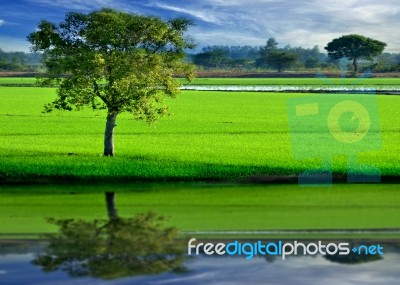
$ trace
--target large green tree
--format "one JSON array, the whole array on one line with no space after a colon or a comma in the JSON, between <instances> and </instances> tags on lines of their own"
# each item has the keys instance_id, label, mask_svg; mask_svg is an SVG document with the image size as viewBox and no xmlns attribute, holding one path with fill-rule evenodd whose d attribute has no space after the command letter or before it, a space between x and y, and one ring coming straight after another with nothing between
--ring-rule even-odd
<instances>
[{"instance_id":1,"label":"large green tree","mask_svg":"<svg viewBox=\"0 0 400 285\"><path fill-rule=\"evenodd\" d=\"M334 39L330 42L329 42L325 48L328 52L329 57L334 58L332 59L347 58L353 61L354 73L357 74L358 72L358 66L357 61L360 59L371 59L376 56L380 55L383 51L386 45L386 43L376 40L360 35L354 34L350 34Z\"/></svg>"},{"instance_id":2,"label":"large green tree","mask_svg":"<svg viewBox=\"0 0 400 285\"><path fill-rule=\"evenodd\" d=\"M185 55L184 50L195 46L184 34L192 23L186 19L180 18L164 21L158 17L138 15L111 9L102 9L88 14L70 12L66 14L64 22L57 24L46 21L42 21L35 32L31 33L28 38L32 45L32 50L36 52L43 52L43 61L47 69L42 79L44 85L54 84L58 86L58 95L55 101L46 106L46 110L50 112L53 108L67 110L80 109L85 106L89 106L94 109L107 109L107 118L104 139L104 156L114 156L114 130L118 114L125 112L130 112L138 119L143 119L150 123L156 121L159 116L167 113L167 107L163 105L163 97L168 96L173 97L178 93L180 85L172 76L178 74L190 79L193 75L193 67L184 61Z\"/></svg>"}]
</instances>

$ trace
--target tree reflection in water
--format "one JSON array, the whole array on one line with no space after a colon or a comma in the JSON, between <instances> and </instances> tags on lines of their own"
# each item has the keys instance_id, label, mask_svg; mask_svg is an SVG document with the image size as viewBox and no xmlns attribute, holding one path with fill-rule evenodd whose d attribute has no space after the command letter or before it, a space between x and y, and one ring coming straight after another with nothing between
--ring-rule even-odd
<instances>
[{"instance_id":1,"label":"tree reflection in water","mask_svg":"<svg viewBox=\"0 0 400 285\"><path fill-rule=\"evenodd\" d=\"M82 277L89 276L104 279L113 279L146 274L157 274L168 271L185 272L183 264L185 257L184 242L177 240L178 232L177 228L163 228L165 218L149 211L149 213L139 214L131 218L111 217L107 220L95 220L91 221L67 219L63 220L49 219L50 222L60 227L58 233L45 235L49 242L44 254L39 255L31 262L41 267L43 271L48 272L59 270L66 271L71 277Z\"/></svg>"},{"instance_id":2,"label":"tree reflection in water","mask_svg":"<svg viewBox=\"0 0 400 285\"><path fill-rule=\"evenodd\" d=\"M376 254L368 254L364 252L360 253L362 254L355 253L352 251L347 255L341 255L337 254L331 255L325 255L324 257L328 260L332 262L351 265L367 263L368 262L378 261L383 259L382 255ZM365 245L365 243L353 242L350 244L350 248L358 247L361 245Z\"/></svg>"}]
</instances>

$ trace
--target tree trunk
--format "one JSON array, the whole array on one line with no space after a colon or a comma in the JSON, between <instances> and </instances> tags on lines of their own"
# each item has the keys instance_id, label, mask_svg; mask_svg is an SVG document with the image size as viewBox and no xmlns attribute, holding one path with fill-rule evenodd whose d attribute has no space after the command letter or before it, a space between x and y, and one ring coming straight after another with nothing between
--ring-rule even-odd
<instances>
[{"instance_id":1,"label":"tree trunk","mask_svg":"<svg viewBox=\"0 0 400 285\"><path fill-rule=\"evenodd\" d=\"M358 75L358 71L357 58L354 58L353 60L354 74L356 77Z\"/></svg>"},{"instance_id":2,"label":"tree trunk","mask_svg":"<svg viewBox=\"0 0 400 285\"><path fill-rule=\"evenodd\" d=\"M105 194L106 198L106 202L108 215L110 220L113 220L118 218L117 210L115 206L115 192L106 192Z\"/></svg>"},{"instance_id":3,"label":"tree trunk","mask_svg":"<svg viewBox=\"0 0 400 285\"><path fill-rule=\"evenodd\" d=\"M116 125L116 119L118 114L115 112L108 112L107 117L105 132L104 141L104 156L114 156L114 129Z\"/></svg>"}]
</instances>

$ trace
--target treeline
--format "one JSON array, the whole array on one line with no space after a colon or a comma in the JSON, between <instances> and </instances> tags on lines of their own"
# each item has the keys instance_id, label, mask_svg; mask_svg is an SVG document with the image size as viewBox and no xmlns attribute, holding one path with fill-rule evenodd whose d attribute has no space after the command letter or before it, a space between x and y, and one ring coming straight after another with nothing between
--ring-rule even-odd
<instances>
[{"instance_id":1,"label":"treeline","mask_svg":"<svg viewBox=\"0 0 400 285\"><path fill-rule=\"evenodd\" d=\"M36 71L40 69L42 65L41 62L41 54L37 53L12 52L6 52L0 49L0 71Z\"/></svg>"},{"instance_id":2,"label":"treeline","mask_svg":"<svg viewBox=\"0 0 400 285\"><path fill-rule=\"evenodd\" d=\"M288 45L284 47L279 47L279 43L273 38L269 38L265 46L258 47L252 46L225 46L217 45L204 47L201 52L189 55L189 60L202 69L208 70L212 69L233 70L252 70L257 69L278 71L279 72L286 70L301 70L314 69L335 70L339 69L339 62L328 57L326 53L321 52L317 45L312 48L294 47ZM371 60L359 62L361 69L377 72L389 72L400 71L400 54L384 53Z\"/></svg>"},{"instance_id":3,"label":"treeline","mask_svg":"<svg viewBox=\"0 0 400 285\"><path fill-rule=\"evenodd\" d=\"M210 70L268 70L280 72L286 70L310 70L314 69L333 70L339 70L339 60L334 60L325 53L321 52L317 45L312 48L294 47L288 45L284 47L279 47L279 43L273 38L269 38L265 46L237 46L217 45L204 47L201 52L194 54L188 54L188 60L194 63L199 69ZM25 71L29 72L40 71L43 67L41 60L42 55L38 53L10 52L5 52L0 47L0 71ZM383 53L371 60L360 61L360 71L366 70L374 72L400 72L400 53ZM349 61L349 71L352 65Z\"/></svg>"}]
</instances>

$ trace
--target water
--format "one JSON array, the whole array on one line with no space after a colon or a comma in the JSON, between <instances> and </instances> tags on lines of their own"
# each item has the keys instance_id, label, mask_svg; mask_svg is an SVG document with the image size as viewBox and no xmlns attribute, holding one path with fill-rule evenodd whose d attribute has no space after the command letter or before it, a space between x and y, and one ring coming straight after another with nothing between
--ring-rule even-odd
<instances>
[{"instance_id":1,"label":"water","mask_svg":"<svg viewBox=\"0 0 400 285\"><path fill-rule=\"evenodd\" d=\"M295 86L273 85L267 86L260 85L248 86L226 85L186 85L181 88L183 90L210 91L229 91L236 92L240 91L261 92L274 92L311 93L354 93L377 94L399 94L399 86L376 86L372 87L366 86L317 86L313 85Z\"/></svg>"},{"instance_id":2,"label":"water","mask_svg":"<svg viewBox=\"0 0 400 285\"><path fill-rule=\"evenodd\" d=\"M0 284L10 285L91 284L239 284L345 284L397 284L400 277L400 248L398 218L400 197L397 185L385 184L335 184L330 187L306 187L295 185L236 185L188 184L183 183L147 185L136 184L84 185L10 185L1 187L0 215ZM375 244L383 244L385 254L364 256L359 259L329 259L323 255L289 256L284 260L279 256L255 256L249 260L244 256L207 256L203 253L198 256L187 256L187 240L165 238L164 229L154 228L153 224L131 219L130 213L149 209L164 213L173 213L173 218L185 225L186 235L210 242L233 241L238 238L270 240L285 237L287 242L302 238L307 240L320 238L326 241ZM50 229L44 222L44 217L53 217L62 219L75 218L75 223L60 222L58 230L50 228L56 234L45 240L20 240L18 234L24 233L32 236ZM108 219L104 191L116 190L116 205L123 218L117 224ZM275 226L269 226L278 219L286 225L280 230ZM223 217L217 231L212 226L219 217ZM298 230L301 223L306 223L308 230ZM235 231L234 225L239 225L243 228ZM324 216L326 221L317 221ZM360 225L352 221L359 219Z\"/></svg>"},{"instance_id":3,"label":"water","mask_svg":"<svg viewBox=\"0 0 400 285\"><path fill-rule=\"evenodd\" d=\"M248 260L242 257L211 257L201 256L189 259L184 262L189 272L177 274L168 272L155 275L143 275L111 280L107 280L91 277L73 278L63 271L45 273L31 262L37 254L43 252L46 243L38 241L17 242L0 242L0 284L14 285L29 284L45 285L56 284L60 285L67 284L113 284L117 285L130 284L183 284L187 285L208 284L249 284L298 284L303 285L323 284L327 285L374 284L382 284L386 285L397 284L400 277L399 265L400 261L400 243L385 244L385 253L382 259L358 264L349 264L332 262L320 255L312 256L289 257L284 261L279 258L268 258L258 257Z\"/></svg>"}]
</instances>

